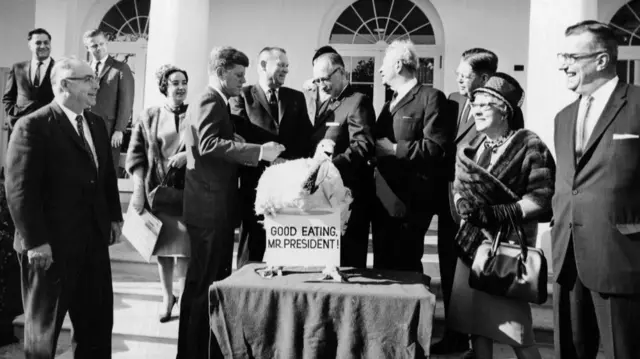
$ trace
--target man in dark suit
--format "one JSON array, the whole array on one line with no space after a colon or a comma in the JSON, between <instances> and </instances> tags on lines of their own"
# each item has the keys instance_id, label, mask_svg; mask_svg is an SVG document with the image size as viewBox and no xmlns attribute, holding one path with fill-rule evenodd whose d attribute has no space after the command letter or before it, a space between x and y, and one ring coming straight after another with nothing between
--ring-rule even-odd
<instances>
[{"instance_id":1,"label":"man in dark suit","mask_svg":"<svg viewBox=\"0 0 640 359\"><path fill-rule=\"evenodd\" d=\"M372 133L375 122L375 114L371 98L357 91L350 85L342 57L336 53L325 53L314 62L314 82L318 88L328 99L320 107L314 123L314 130L311 141L314 150L321 141L330 141L333 146L332 161L339 171L345 186L351 190L353 201L350 206L351 212L346 231L341 238L341 266L366 268L369 232L372 213L371 206L374 190L372 172L369 162L373 157L374 146Z\"/></svg>"},{"instance_id":2,"label":"man in dark suit","mask_svg":"<svg viewBox=\"0 0 640 359\"><path fill-rule=\"evenodd\" d=\"M560 69L567 75L567 87L579 95L579 99L560 111L555 119L555 142L557 169L553 207L554 222L551 229L554 277L554 340L556 357L564 359L581 358L596 358L600 342L607 358L631 359L640 356L640 260L640 123L640 88L621 82L616 73L618 43L611 27L595 21L585 21L566 28L563 52L558 54Z\"/></svg>"},{"instance_id":3,"label":"man in dark suit","mask_svg":"<svg viewBox=\"0 0 640 359\"><path fill-rule=\"evenodd\" d=\"M27 358L54 358L57 340L65 315L69 312L74 331L74 358L111 358L111 335L113 323L113 291L108 246L119 238L122 218L117 181L111 162L107 133L99 117L87 110L94 103L98 86L92 70L86 63L76 59L62 59L55 64L51 75L55 98L53 102L17 122L8 146L6 175L7 202L16 227L14 247L18 254L21 268L23 301L25 308L25 352Z\"/></svg>"},{"instance_id":4,"label":"man in dark suit","mask_svg":"<svg viewBox=\"0 0 640 359\"><path fill-rule=\"evenodd\" d=\"M480 87L497 71L498 59L494 52L480 48L473 48L463 52L461 59L456 71L456 79L459 92L451 93L448 99L452 112L455 116L450 116L450 120L456 120L456 133L454 141L457 150L470 142L478 133L470 110L471 94L475 89ZM438 191L439 197L437 201L438 205L438 256L444 307L447 315L457 260L454 241L458 228L459 219L453 201L452 188L454 160L452 158L449 181L444 190ZM431 347L431 354L446 354L468 350L469 346L468 336L446 329L443 339Z\"/></svg>"},{"instance_id":5,"label":"man in dark suit","mask_svg":"<svg viewBox=\"0 0 640 359\"><path fill-rule=\"evenodd\" d=\"M303 86L303 93L305 97L308 115L311 121L315 121L316 116L321 104L328 99L328 95L323 92L318 90L318 86L313 82L313 78L306 80ZM321 47L316 50L312 58L312 66L315 65L316 60L322 55L326 53L339 53L332 47L327 45Z\"/></svg>"},{"instance_id":6,"label":"man in dark suit","mask_svg":"<svg viewBox=\"0 0 640 359\"><path fill-rule=\"evenodd\" d=\"M106 37L100 29L86 31L83 37L84 44L91 57L90 65L99 81L100 88L97 95L96 103L90 110L103 118L109 135L112 149L113 164L117 174L119 171L119 165L120 147L122 143L123 133L126 129L132 114L134 98L134 79L130 67L124 62L119 61L110 56L108 52Z\"/></svg>"},{"instance_id":7,"label":"man in dark suit","mask_svg":"<svg viewBox=\"0 0 640 359\"><path fill-rule=\"evenodd\" d=\"M209 351L214 358L222 356L214 336L210 335L208 304L208 287L215 281L222 280L231 274L234 234L239 199L238 188L238 168L243 165L256 167L260 161L272 162L284 151L284 146L272 141L261 145L246 143L236 135L228 104L229 98L240 94L245 80L245 70L250 62L245 54L231 47L218 47L211 51L208 70L209 85L201 96L189 106L186 118L186 132L184 141L187 149L187 164L184 194L184 216L191 243L191 256L181 303L177 359L192 359L209 358Z\"/></svg>"},{"instance_id":8,"label":"man in dark suit","mask_svg":"<svg viewBox=\"0 0 640 359\"><path fill-rule=\"evenodd\" d=\"M443 191L449 178L450 166L454 152L453 140L455 128L455 121L447 117L447 102L443 92L418 83L416 76L419 58L411 41L394 41L387 49L380 72L384 83L390 86L395 92L393 100L385 104L377 120L375 133L377 166L376 183L377 200L373 222L374 268L423 272L422 259L424 248L424 238L432 217L437 211L438 191Z\"/></svg>"},{"instance_id":9,"label":"man in dark suit","mask_svg":"<svg viewBox=\"0 0 640 359\"><path fill-rule=\"evenodd\" d=\"M32 59L28 61L16 63L12 67L8 76L4 94L2 100L6 114L8 116L10 128L13 128L17 120L21 117L25 116L50 103L54 97L51 85L50 74L55 61L50 57L51 45L51 36L45 29L39 28L33 30L28 33L28 44L32 54Z\"/></svg>"},{"instance_id":10,"label":"man in dark suit","mask_svg":"<svg viewBox=\"0 0 640 359\"><path fill-rule=\"evenodd\" d=\"M283 86L288 70L289 64L285 49L268 47L260 51L258 58L258 84L244 87L240 95L230 99L231 113L240 117L240 123L237 123L237 133L250 143L262 144L269 142L276 142L284 145L286 149L278 158L283 159L294 159L311 156L310 141L312 126L307 116L304 95L300 92ZM251 261L261 262L265 251L266 235L263 225L259 222L264 218L256 216L254 208L257 184L268 163L262 162L256 167L244 167L240 170L241 176L240 194L241 200L241 228L237 259L237 267L239 268Z\"/></svg>"}]
</instances>

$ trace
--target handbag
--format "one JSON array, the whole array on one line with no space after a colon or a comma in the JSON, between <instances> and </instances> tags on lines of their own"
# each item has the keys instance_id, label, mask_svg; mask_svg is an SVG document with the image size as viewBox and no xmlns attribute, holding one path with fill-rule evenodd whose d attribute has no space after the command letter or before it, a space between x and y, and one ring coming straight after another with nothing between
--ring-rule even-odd
<instances>
[{"instance_id":1,"label":"handbag","mask_svg":"<svg viewBox=\"0 0 640 359\"><path fill-rule=\"evenodd\" d=\"M152 213L164 213L175 216L182 216L183 206L183 199L184 179L185 169L173 167L168 171L160 185L158 186L149 193L148 198L149 205Z\"/></svg>"},{"instance_id":2,"label":"handbag","mask_svg":"<svg viewBox=\"0 0 640 359\"><path fill-rule=\"evenodd\" d=\"M470 272L469 281L470 287L490 294L542 305L547 299L547 280L548 276L546 259L541 249L526 246L522 226L514 224L513 218L509 218L511 223L501 227L494 239L483 241L477 250ZM502 238L506 233L512 235L518 244L511 244ZM488 238L491 238L487 231L483 231Z\"/></svg>"}]
</instances>

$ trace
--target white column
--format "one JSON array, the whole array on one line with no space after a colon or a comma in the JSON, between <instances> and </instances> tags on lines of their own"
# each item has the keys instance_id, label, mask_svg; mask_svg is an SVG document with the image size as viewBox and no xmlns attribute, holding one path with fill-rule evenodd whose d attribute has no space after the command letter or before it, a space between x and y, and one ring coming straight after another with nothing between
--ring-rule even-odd
<instances>
[{"instance_id":1,"label":"white column","mask_svg":"<svg viewBox=\"0 0 640 359\"><path fill-rule=\"evenodd\" d=\"M527 104L525 117L526 127L537 133L547 145L555 155L553 140L554 122L555 115L564 107L577 97L567 89L564 75L558 70L559 66L556 59L557 53L562 51L561 46L564 36L564 32L567 27L580 21L590 19L598 20L598 0L530 0L530 25L526 100ZM538 244L544 251L548 259L549 268L551 272L551 246L548 225L544 224L539 227Z\"/></svg>"},{"instance_id":2,"label":"white column","mask_svg":"<svg viewBox=\"0 0 640 359\"><path fill-rule=\"evenodd\" d=\"M187 7L182 0L152 0L150 11L149 38L147 54L144 99L144 107L161 104L164 100L164 96L159 92L155 72L162 65L169 63L186 70L189 76L189 87L188 102L202 92L208 82L207 73L208 56L210 49L208 45L210 9L209 4L211 0L189 0Z\"/></svg>"}]
</instances>

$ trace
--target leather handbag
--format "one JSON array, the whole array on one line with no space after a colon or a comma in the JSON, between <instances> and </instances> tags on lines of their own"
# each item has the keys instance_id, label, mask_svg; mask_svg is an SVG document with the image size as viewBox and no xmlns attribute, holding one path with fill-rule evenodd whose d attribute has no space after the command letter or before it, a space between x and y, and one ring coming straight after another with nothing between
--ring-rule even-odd
<instances>
[{"instance_id":1,"label":"leather handbag","mask_svg":"<svg viewBox=\"0 0 640 359\"><path fill-rule=\"evenodd\" d=\"M160 185L150 192L148 198L150 208L152 213L164 213L175 216L182 216L183 206L184 175L185 171L184 167L180 168L172 167L168 171Z\"/></svg>"},{"instance_id":2,"label":"leather handbag","mask_svg":"<svg viewBox=\"0 0 640 359\"><path fill-rule=\"evenodd\" d=\"M515 225L512 219L509 224L501 228L493 239L483 241L476 253L470 272L469 283L470 287L490 294L542 305L547 299L547 280L548 276L546 259L541 249L526 246L524 231L520 225ZM509 243L509 239L513 240L516 244ZM482 231L489 237L488 232ZM510 234L509 238L502 238Z\"/></svg>"}]
</instances>

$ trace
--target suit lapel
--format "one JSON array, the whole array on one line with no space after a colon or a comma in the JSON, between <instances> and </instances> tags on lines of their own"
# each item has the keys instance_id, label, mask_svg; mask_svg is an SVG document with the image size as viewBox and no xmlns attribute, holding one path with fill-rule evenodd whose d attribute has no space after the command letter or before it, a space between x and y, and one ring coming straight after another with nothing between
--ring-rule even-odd
<instances>
[{"instance_id":1,"label":"suit lapel","mask_svg":"<svg viewBox=\"0 0 640 359\"><path fill-rule=\"evenodd\" d=\"M396 112L408 103L411 102L421 87L421 84L418 84L412 88L393 108L391 111L391 115L394 116Z\"/></svg>"},{"instance_id":2,"label":"suit lapel","mask_svg":"<svg viewBox=\"0 0 640 359\"><path fill-rule=\"evenodd\" d=\"M31 74L31 60L29 60L26 65L25 68L26 72L25 76L26 74L27 81L31 90L34 90L35 88L33 82L33 80Z\"/></svg>"},{"instance_id":3,"label":"suit lapel","mask_svg":"<svg viewBox=\"0 0 640 359\"><path fill-rule=\"evenodd\" d=\"M341 94L335 100L327 99L328 103L324 103L321 105L320 112L315 122L315 127L318 128L325 125L328 119L335 111L341 104L345 98L350 96L353 92L353 91L350 85L347 85Z\"/></svg>"},{"instance_id":4,"label":"suit lapel","mask_svg":"<svg viewBox=\"0 0 640 359\"><path fill-rule=\"evenodd\" d=\"M278 120L278 124L282 125L282 120L288 104L286 96L286 91L284 91L281 87L279 91L278 102L279 116Z\"/></svg>"},{"instance_id":5,"label":"suit lapel","mask_svg":"<svg viewBox=\"0 0 640 359\"><path fill-rule=\"evenodd\" d=\"M111 56L109 55L108 55L104 62L104 64L101 71L99 77L99 79L100 81L109 70L113 65L113 60Z\"/></svg>"},{"instance_id":6,"label":"suit lapel","mask_svg":"<svg viewBox=\"0 0 640 359\"><path fill-rule=\"evenodd\" d=\"M254 96L267 112L271 117L273 119L275 119L274 115L271 112L266 95L262 89L259 85L254 85L252 91L254 94Z\"/></svg>"},{"instance_id":7,"label":"suit lapel","mask_svg":"<svg viewBox=\"0 0 640 359\"><path fill-rule=\"evenodd\" d=\"M95 130L96 124L91 115L87 115L87 111L83 112L83 116L87 122L91 135L93 142L93 144L97 158L96 160L98 164L98 170L101 171L104 167L106 159L105 154L101 150L103 146L99 146L98 135ZM115 161L119 161L119 159L114 159Z\"/></svg>"},{"instance_id":8,"label":"suit lapel","mask_svg":"<svg viewBox=\"0 0 640 359\"><path fill-rule=\"evenodd\" d=\"M569 113L568 115L570 120L563 124L563 125L566 130L566 134L558 138L567 139L571 139L568 141L565 140L561 143L569 143L570 145L566 152L570 152L571 161L570 161L575 173L575 166L577 162L575 147L576 149L576 134L577 118L579 107L579 99L573 103L569 109Z\"/></svg>"}]
</instances>

